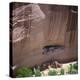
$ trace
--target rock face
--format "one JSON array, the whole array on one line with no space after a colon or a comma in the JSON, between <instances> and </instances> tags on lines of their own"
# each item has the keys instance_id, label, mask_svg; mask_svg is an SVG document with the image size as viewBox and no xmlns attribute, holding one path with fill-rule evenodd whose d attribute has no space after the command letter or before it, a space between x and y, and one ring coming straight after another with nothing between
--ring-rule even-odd
<instances>
[{"instance_id":1,"label":"rock face","mask_svg":"<svg viewBox=\"0 0 80 80\"><path fill-rule=\"evenodd\" d=\"M12 46L11 46L13 50L12 54L13 56L13 66L19 67L24 66L33 66L37 64L41 64L41 63L49 60L53 58L57 61L62 63L65 62L70 62L78 59L77 46L77 10L76 13L71 12L72 8L73 10L74 8L70 6L62 6L42 4L29 4L13 3L13 9L11 15L12 13L11 21L12 19L12 25L10 26L12 30L12 35L11 33L12 39ZM47 45L62 45L66 47L63 49L59 49L59 48L53 52L49 52L49 54L45 55L42 54L43 50L43 47ZM77 8L76 5L75 7ZM74 22L74 26L73 24Z\"/></svg>"},{"instance_id":2,"label":"rock face","mask_svg":"<svg viewBox=\"0 0 80 80\"><path fill-rule=\"evenodd\" d=\"M13 18L12 17L13 26L12 24L13 30L13 42L17 43L15 42L20 41L25 37L27 37L28 34L30 34L30 28L32 23L35 24L39 22L41 20L45 18L45 17L44 13L43 13L38 5L34 4L30 4L26 5L24 7L24 5L20 7L13 10L12 14Z\"/></svg>"}]
</instances>

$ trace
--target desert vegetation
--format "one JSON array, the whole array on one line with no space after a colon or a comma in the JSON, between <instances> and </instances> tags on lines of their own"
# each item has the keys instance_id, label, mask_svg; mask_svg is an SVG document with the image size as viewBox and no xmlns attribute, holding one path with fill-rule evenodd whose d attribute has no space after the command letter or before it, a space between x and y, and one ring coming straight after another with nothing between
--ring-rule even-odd
<instances>
[{"instance_id":1,"label":"desert vegetation","mask_svg":"<svg viewBox=\"0 0 80 80\"><path fill-rule=\"evenodd\" d=\"M78 63L77 62L73 63L75 62L71 63L63 64L63 66L64 66L65 64L66 68L65 67L54 68L56 67L51 67L51 66L47 68L46 68L43 70L42 71L40 66L36 67L38 68L32 67L34 68L22 67L17 69L16 72L16 77L34 77L47 76L51 76L60 75L64 75L77 74L78 72Z\"/></svg>"}]
</instances>

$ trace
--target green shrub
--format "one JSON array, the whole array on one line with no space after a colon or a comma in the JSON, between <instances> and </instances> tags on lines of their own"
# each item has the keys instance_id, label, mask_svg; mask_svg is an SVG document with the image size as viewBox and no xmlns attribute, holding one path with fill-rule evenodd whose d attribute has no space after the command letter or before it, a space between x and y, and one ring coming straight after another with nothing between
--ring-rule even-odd
<instances>
[{"instance_id":1,"label":"green shrub","mask_svg":"<svg viewBox=\"0 0 80 80\"><path fill-rule=\"evenodd\" d=\"M64 75L64 69L61 69L60 74L60 75Z\"/></svg>"},{"instance_id":2,"label":"green shrub","mask_svg":"<svg viewBox=\"0 0 80 80\"><path fill-rule=\"evenodd\" d=\"M76 64L73 64L73 68L77 70L78 70L78 63L74 63Z\"/></svg>"},{"instance_id":3,"label":"green shrub","mask_svg":"<svg viewBox=\"0 0 80 80\"><path fill-rule=\"evenodd\" d=\"M55 70L51 70L48 72L49 73L47 74L52 76L53 75L57 75L57 71Z\"/></svg>"},{"instance_id":4,"label":"green shrub","mask_svg":"<svg viewBox=\"0 0 80 80\"><path fill-rule=\"evenodd\" d=\"M74 74L78 73L78 64L74 64L72 65L71 63L68 71L69 74Z\"/></svg>"},{"instance_id":5,"label":"green shrub","mask_svg":"<svg viewBox=\"0 0 80 80\"><path fill-rule=\"evenodd\" d=\"M77 70L73 70L72 69L71 74L77 74L79 72Z\"/></svg>"},{"instance_id":6,"label":"green shrub","mask_svg":"<svg viewBox=\"0 0 80 80\"><path fill-rule=\"evenodd\" d=\"M70 66L69 73L72 74L73 66L71 63Z\"/></svg>"},{"instance_id":7,"label":"green shrub","mask_svg":"<svg viewBox=\"0 0 80 80\"><path fill-rule=\"evenodd\" d=\"M41 76L40 70L38 69L34 69L34 73L35 77Z\"/></svg>"},{"instance_id":8,"label":"green shrub","mask_svg":"<svg viewBox=\"0 0 80 80\"><path fill-rule=\"evenodd\" d=\"M25 67L23 67L16 70L16 77L31 77L33 74L32 69Z\"/></svg>"}]
</instances>

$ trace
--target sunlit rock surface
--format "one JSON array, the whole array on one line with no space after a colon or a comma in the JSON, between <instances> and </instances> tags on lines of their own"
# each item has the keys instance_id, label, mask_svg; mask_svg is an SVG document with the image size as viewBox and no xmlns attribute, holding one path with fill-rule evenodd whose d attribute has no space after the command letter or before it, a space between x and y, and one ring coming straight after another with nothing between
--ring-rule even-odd
<instances>
[{"instance_id":1,"label":"sunlit rock surface","mask_svg":"<svg viewBox=\"0 0 80 80\"><path fill-rule=\"evenodd\" d=\"M51 59L53 59L62 63L64 63L74 61L78 59L77 46L77 29L72 29L72 28L68 30L68 27L71 26L76 19L77 17L76 13L73 14L70 9L71 9L70 7L66 6L56 6L52 5L30 4L23 4L19 6L19 3L14 3L15 5L13 9L11 15L12 13L12 17L11 19L13 23L11 27L13 28L12 31L12 38L13 46L12 44L13 52L13 65L17 67L26 66L33 66L37 64L37 65L42 63ZM43 50L42 48L47 45L63 45L66 47L63 49L58 49L53 52L49 52L48 54L44 55L42 54ZM76 22L74 27L78 28ZM74 18L69 16L72 16L71 15L76 17ZM68 21L71 20L72 22Z\"/></svg>"}]
</instances>

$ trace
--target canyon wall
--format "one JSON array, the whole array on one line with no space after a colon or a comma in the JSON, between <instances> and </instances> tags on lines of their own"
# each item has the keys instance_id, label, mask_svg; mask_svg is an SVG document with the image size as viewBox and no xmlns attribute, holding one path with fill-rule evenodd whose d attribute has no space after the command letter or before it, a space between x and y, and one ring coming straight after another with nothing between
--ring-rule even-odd
<instances>
[{"instance_id":1,"label":"canyon wall","mask_svg":"<svg viewBox=\"0 0 80 80\"><path fill-rule=\"evenodd\" d=\"M54 58L54 60L56 60L62 63L67 62L69 62L74 61L78 59L78 55L77 46L78 46L77 41L78 43L77 38L78 33L77 26L77 11L73 11L76 9L74 7L70 6L53 5L41 4L28 4L14 3L13 6L12 15L11 19L13 23L11 27L10 25L11 32L12 46L11 45L12 49L13 66L21 67L22 66L32 66L37 65ZM58 49L53 52L49 52L49 53L44 55L42 54L43 50L43 47L47 45L62 45L66 48L62 49Z\"/></svg>"}]
</instances>

